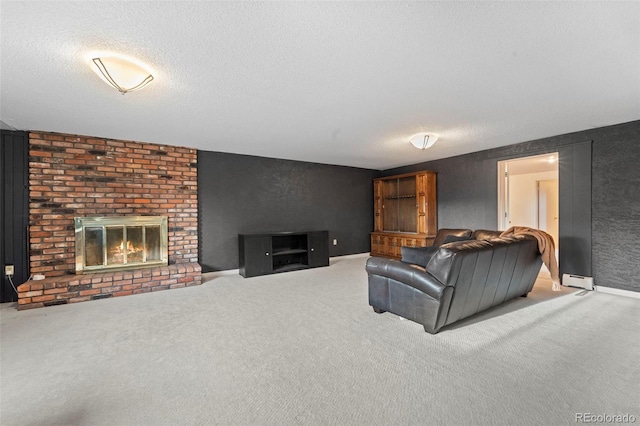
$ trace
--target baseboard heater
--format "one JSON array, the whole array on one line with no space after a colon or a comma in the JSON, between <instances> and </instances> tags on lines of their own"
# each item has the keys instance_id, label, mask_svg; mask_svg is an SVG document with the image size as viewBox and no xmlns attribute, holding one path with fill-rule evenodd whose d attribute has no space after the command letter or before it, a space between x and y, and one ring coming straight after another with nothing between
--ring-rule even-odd
<instances>
[{"instance_id":1,"label":"baseboard heater","mask_svg":"<svg viewBox=\"0 0 640 426\"><path fill-rule=\"evenodd\" d=\"M593 277L588 277L570 274L563 274L562 284L566 286L580 288L585 289L591 291L593 290Z\"/></svg>"}]
</instances>

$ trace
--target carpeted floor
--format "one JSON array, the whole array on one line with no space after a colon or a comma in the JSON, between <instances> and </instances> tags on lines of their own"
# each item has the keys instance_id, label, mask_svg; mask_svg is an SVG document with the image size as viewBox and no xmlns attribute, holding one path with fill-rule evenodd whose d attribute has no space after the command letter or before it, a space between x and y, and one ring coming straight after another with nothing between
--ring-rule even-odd
<instances>
[{"instance_id":1,"label":"carpeted floor","mask_svg":"<svg viewBox=\"0 0 640 426\"><path fill-rule=\"evenodd\" d=\"M333 259L331 267L246 279L236 275L219 277L197 287L20 312L7 303L1 308L0 422L3 426L86 425L555 425L575 425L578 412L596 415L633 415L640 424L640 299L563 288L562 293L552 293L550 281L541 278L528 298L520 298L429 336L421 326L388 313L377 315L368 305L365 257Z\"/></svg>"}]
</instances>

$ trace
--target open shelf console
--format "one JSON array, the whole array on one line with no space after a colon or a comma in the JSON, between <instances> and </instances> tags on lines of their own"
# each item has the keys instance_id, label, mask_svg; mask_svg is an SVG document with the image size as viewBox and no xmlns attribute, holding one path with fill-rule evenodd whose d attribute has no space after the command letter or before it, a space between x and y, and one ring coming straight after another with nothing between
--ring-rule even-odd
<instances>
[{"instance_id":1,"label":"open shelf console","mask_svg":"<svg viewBox=\"0 0 640 426\"><path fill-rule=\"evenodd\" d=\"M309 232L291 232L248 234L239 234L239 272L244 277L249 277L329 265L328 231L311 231Z\"/></svg>"}]
</instances>

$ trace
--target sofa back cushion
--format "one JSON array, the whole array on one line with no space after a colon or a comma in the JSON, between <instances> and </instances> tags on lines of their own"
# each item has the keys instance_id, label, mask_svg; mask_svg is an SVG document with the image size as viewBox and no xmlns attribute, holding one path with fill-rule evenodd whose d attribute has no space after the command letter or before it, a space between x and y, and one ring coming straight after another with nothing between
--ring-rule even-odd
<instances>
[{"instance_id":1,"label":"sofa back cushion","mask_svg":"<svg viewBox=\"0 0 640 426\"><path fill-rule=\"evenodd\" d=\"M472 240L474 238L471 236L465 236L447 235L444 240L442 244L448 244L448 243L464 241Z\"/></svg>"},{"instance_id":2,"label":"sofa back cushion","mask_svg":"<svg viewBox=\"0 0 640 426\"><path fill-rule=\"evenodd\" d=\"M473 230L472 238L478 240L485 240L499 238L502 232L502 231L487 230L479 229L474 231Z\"/></svg>"},{"instance_id":3,"label":"sofa back cushion","mask_svg":"<svg viewBox=\"0 0 640 426\"><path fill-rule=\"evenodd\" d=\"M518 236L487 240L474 240L441 246L431 259L425 270L446 286L455 287L446 321L449 324L501 303L512 298L525 294L531 289L540 269L541 262L536 239L528 236Z\"/></svg>"},{"instance_id":4,"label":"sofa back cushion","mask_svg":"<svg viewBox=\"0 0 640 426\"><path fill-rule=\"evenodd\" d=\"M436 246L442 245L447 236L452 235L458 237L470 237L472 234L472 230L468 229L459 229L447 228L443 228L438 230L433 245Z\"/></svg>"},{"instance_id":5,"label":"sofa back cushion","mask_svg":"<svg viewBox=\"0 0 640 426\"><path fill-rule=\"evenodd\" d=\"M426 267L426 271L432 275L446 286L455 286L456 280L459 273L460 265L460 261L465 253L470 253L485 248L492 248L491 244L486 241L470 240L441 246L432 256Z\"/></svg>"}]
</instances>

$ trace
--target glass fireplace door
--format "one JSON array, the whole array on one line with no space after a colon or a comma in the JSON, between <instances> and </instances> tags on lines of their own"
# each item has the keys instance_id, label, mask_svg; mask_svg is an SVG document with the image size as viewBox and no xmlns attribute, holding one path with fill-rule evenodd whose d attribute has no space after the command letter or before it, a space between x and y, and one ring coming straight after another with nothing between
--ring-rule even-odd
<instances>
[{"instance_id":1,"label":"glass fireplace door","mask_svg":"<svg viewBox=\"0 0 640 426\"><path fill-rule=\"evenodd\" d=\"M76 218L76 272L96 272L106 269L123 269L143 266L166 265L168 256L167 220L163 217L106 217L104 218Z\"/></svg>"}]
</instances>

